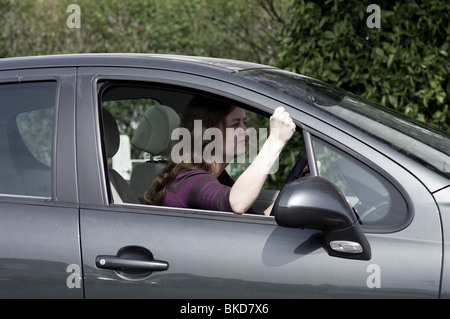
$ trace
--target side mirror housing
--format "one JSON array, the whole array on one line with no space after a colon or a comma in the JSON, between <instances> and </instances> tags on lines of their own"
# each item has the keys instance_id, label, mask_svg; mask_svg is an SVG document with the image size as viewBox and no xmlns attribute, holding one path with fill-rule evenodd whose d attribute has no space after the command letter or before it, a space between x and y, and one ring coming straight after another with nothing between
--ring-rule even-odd
<instances>
[{"instance_id":1,"label":"side mirror housing","mask_svg":"<svg viewBox=\"0 0 450 319\"><path fill-rule=\"evenodd\" d=\"M358 218L339 189L332 183L323 177L317 176L311 176L298 179L285 185L276 199L272 213L278 225L285 227L317 229L323 232L329 255L333 256L356 259L369 260L371 257L371 248L361 228Z\"/></svg>"}]
</instances>

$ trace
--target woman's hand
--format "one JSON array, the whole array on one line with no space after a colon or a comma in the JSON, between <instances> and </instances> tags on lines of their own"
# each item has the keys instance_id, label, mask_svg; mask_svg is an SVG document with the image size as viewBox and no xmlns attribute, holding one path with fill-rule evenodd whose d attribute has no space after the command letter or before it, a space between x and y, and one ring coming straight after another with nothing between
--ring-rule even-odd
<instances>
[{"instance_id":1,"label":"woman's hand","mask_svg":"<svg viewBox=\"0 0 450 319\"><path fill-rule=\"evenodd\" d=\"M279 147L281 150L287 142L292 136L295 131L296 126L293 121L288 112L286 112L284 108L280 106L280 107L276 108L273 114L270 118L270 133L268 138L273 145Z\"/></svg>"}]
</instances>

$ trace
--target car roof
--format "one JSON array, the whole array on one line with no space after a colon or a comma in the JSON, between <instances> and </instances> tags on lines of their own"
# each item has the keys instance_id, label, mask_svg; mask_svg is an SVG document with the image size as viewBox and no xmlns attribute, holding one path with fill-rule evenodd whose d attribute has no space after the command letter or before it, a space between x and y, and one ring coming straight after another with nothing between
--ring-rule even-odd
<instances>
[{"instance_id":1,"label":"car roof","mask_svg":"<svg viewBox=\"0 0 450 319\"><path fill-rule=\"evenodd\" d=\"M192 56L153 54L125 53L89 53L87 54L72 54L14 57L0 59L0 70L21 69L51 67L71 67L94 66L138 67L156 68L163 69L166 67L170 69L177 69L177 65L182 69L193 67L220 70L223 72L232 73L250 69L263 68L272 68L272 67L257 63L233 60L229 59Z\"/></svg>"}]
</instances>

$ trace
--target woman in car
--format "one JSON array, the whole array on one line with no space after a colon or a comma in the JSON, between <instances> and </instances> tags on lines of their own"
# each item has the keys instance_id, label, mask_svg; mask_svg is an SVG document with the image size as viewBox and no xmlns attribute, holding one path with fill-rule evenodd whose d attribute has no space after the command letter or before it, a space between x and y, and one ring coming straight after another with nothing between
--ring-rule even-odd
<instances>
[{"instance_id":1,"label":"woman in car","mask_svg":"<svg viewBox=\"0 0 450 319\"><path fill-rule=\"evenodd\" d=\"M167 164L162 172L154 181L144 197L147 204L234 212L238 214L248 213L253 214L261 214L251 209L260 192L273 164L276 162L281 151L295 131L295 126L289 114L281 106L276 109L270 119L270 130L268 138L255 158L235 182L225 171L227 164L236 157L245 153L247 149L247 137L246 116L242 108L224 102L196 96L191 102L185 111L180 126L189 132L190 148L183 148L183 155L176 154L174 148ZM222 145L222 148L218 147L211 151L211 140L207 138L207 133L215 129L220 129L223 143L213 145ZM264 215L270 215L272 205L264 211Z\"/></svg>"}]
</instances>

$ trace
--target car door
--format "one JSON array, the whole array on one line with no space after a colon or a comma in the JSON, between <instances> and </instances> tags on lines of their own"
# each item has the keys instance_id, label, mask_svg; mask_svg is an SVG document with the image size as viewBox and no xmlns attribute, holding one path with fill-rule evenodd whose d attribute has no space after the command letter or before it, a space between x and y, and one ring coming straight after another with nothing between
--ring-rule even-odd
<instances>
[{"instance_id":1,"label":"car door","mask_svg":"<svg viewBox=\"0 0 450 319\"><path fill-rule=\"evenodd\" d=\"M0 298L81 298L83 294L82 290L80 248L78 228L78 214L74 152L75 76L75 68L5 70L0 72L0 168Z\"/></svg>"},{"instance_id":2,"label":"car door","mask_svg":"<svg viewBox=\"0 0 450 319\"><path fill-rule=\"evenodd\" d=\"M156 70L116 68L92 68L80 68L79 74L77 120L77 152L79 178L81 243L85 294L87 298L247 298L376 297L438 297L442 247L439 220L435 203L426 189L407 171L372 148L316 118L311 117L290 105L284 105L307 138L307 150L310 163L321 161L320 166L330 172L337 154L358 169L359 177L369 177L369 182L376 181L400 195L407 210L402 224L368 227L365 235L371 247L371 257L368 261L330 256L321 232L316 230L279 227L273 217L237 215L231 213L188 209L180 209L133 204L111 203L102 133L101 118L97 97L98 83L103 80L127 80L171 84L217 94L248 103L264 112L272 110L281 103L262 94L218 80L182 73Z\"/></svg>"}]
</instances>

